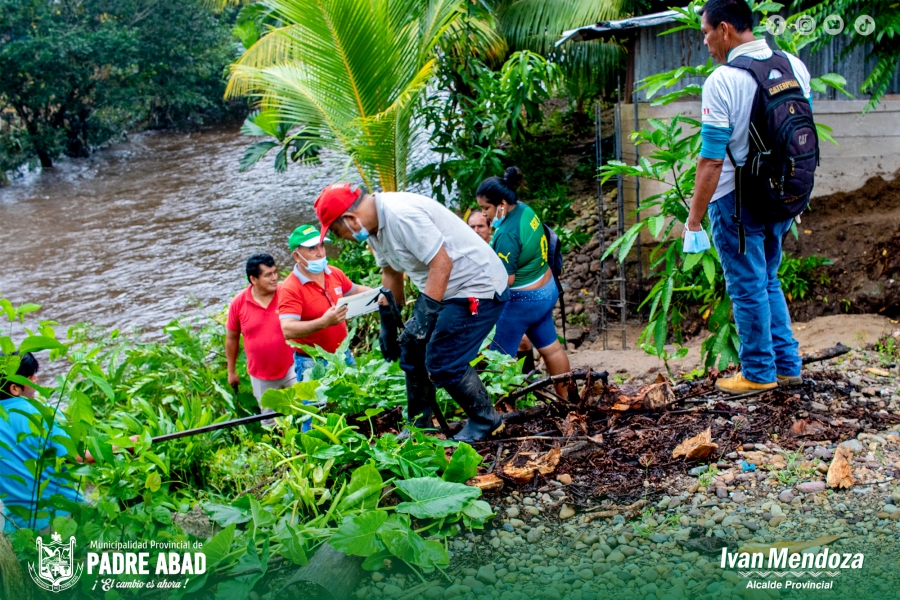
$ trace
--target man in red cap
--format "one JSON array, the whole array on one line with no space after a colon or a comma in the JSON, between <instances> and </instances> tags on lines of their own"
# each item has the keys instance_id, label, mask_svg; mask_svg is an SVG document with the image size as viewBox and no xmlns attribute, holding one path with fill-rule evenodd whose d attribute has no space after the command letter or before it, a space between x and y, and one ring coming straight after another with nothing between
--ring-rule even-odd
<instances>
[{"instance_id":1,"label":"man in red cap","mask_svg":"<svg viewBox=\"0 0 900 600\"><path fill-rule=\"evenodd\" d=\"M419 428L432 425L432 406L437 386L446 390L468 416L466 426L453 438L459 441L477 441L503 427L500 415L495 411L486 389L470 363L478 354L483 342L496 323L509 296L506 270L492 249L462 220L438 202L421 195L403 192L362 193L355 185L341 183L328 186L316 200L315 208L324 236L329 230L339 237L368 243L382 272L382 283L403 306L403 276L407 274L419 291L412 316L395 344L382 331L382 352L387 360L399 360L407 381L408 418Z\"/></svg>"}]
</instances>

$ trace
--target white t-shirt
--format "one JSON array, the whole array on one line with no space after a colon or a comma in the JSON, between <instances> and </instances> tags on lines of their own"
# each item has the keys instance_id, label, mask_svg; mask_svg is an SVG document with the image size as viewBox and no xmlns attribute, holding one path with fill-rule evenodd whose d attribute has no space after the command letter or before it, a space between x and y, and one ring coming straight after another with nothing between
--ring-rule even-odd
<instances>
[{"instance_id":1,"label":"white t-shirt","mask_svg":"<svg viewBox=\"0 0 900 600\"><path fill-rule=\"evenodd\" d=\"M382 192L374 194L379 224L377 233L370 234L368 241L379 267L389 266L396 271L406 273L420 292L424 291L428 275L428 265L443 245L453 264L444 299L469 297L489 299L507 289L507 273L502 263L490 246L457 216L437 201L418 194L403 192Z\"/></svg>"},{"instance_id":2,"label":"white t-shirt","mask_svg":"<svg viewBox=\"0 0 900 600\"><path fill-rule=\"evenodd\" d=\"M749 127L750 115L758 86L750 73L742 69L722 65L711 74L704 83L702 91L702 121L704 125L733 129L728 145L738 165L743 165L749 151ZM756 40L741 45L733 49L728 56L729 61L741 55L747 55L755 59L766 59L771 57L773 53L765 40ZM734 190L734 167L726 155L716 190L712 197L713 202ZM798 57L785 53L792 66L793 71L806 97L810 99L809 72Z\"/></svg>"}]
</instances>

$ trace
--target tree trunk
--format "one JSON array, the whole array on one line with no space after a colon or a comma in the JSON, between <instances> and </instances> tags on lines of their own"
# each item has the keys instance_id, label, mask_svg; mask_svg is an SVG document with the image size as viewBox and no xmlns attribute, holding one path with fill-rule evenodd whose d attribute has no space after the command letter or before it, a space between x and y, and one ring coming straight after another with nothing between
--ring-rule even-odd
<instances>
[{"instance_id":1,"label":"tree trunk","mask_svg":"<svg viewBox=\"0 0 900 600\"><path fill-rule=\"evenodd\" d=\"M275 597L284 598L301 598L305 600L345 600L350 598L362 579L364 572L361 566L362 558L349 556L336 550L327 544L323 544L312 557L307 565L298 569L288 581L281 593Z\"/></svg>"},{"instance_id":2,"label":"tree trunk","mask_svg":"<svg viewBox=\"0 0 900 600\"><path fill-rule=\"evenodd\" d=\"M26 581L19 561L8 539L0 532L0 593L0 597L9 599L26 600L31 600L31 583Z\"/></svg>"},{"instance_id":3,"label":"tree trunk","mask_svg":"<svg viewBox=\"0 0 900 600\"><path fill-rule=\"evenodd\" d=\"M39 159L41 165L43 169L52 169L53 167L52 159L48 153L44 149L40 148L36 148L36 153Z\"/></svg>"}]
</instances>

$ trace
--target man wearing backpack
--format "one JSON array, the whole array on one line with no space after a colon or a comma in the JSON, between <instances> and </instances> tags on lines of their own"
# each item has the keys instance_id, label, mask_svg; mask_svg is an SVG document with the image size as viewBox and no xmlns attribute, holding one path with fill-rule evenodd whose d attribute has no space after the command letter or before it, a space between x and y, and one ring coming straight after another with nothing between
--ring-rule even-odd
<instances>
[{"instance_id":1,"label":"man wearing backpack","mask_svg":"<svg viewBox=\"0 0 900 600\"><path fill-rule=\"evenodd\" d=\"M744 0L709 0L702 9L703 40L713 58L724 65L713 72L704 84L702 96L702 142L691 209L684 233L684 252L701 252L710 246L701 222L708 208L714 245L719 253L741 343L740 354L742 372L719 380L716 388L727 393L738 394L800 383L801 362L796 341L792 336L789 313L777 274L782 256L782 239L790 228L793 218L807 207L818 157L818 142L813 124L808 71L797 57L770 49L765 41L754 38L751 9Z\"/></svg>"}]
</instances>

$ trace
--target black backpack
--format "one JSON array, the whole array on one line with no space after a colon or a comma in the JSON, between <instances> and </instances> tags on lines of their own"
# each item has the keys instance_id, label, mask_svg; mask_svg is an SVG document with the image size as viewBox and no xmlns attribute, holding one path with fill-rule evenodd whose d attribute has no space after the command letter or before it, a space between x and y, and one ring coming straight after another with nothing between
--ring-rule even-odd
<instances>
[{"instance_id":1,"label":"black backpack","mask_svg":"<svg viewBox=\"0 0 900 600\"><path fill-rule=\"evenodd\" d=\"M561 278L563 267L563 257L561 247L561 243L555 231L545 223L542 223L545 235L548 245L547 261L555 282L558 291L561 314L563 333L563 338L566 339L566 318L563 288L561 282Z\"/></svg>"},{"instance_id":2,"label":"black backpack","mask_svg":"<svg viewBox=\"0 0 900 600\"><path fill-rule=\"evenodd\" d=\"M748 199L747 208L756 219L765 222L780 222L797 216L807 208L814 183L814 172L819 163L819 144L811 106L794 74L790 61L782 51L776 49L770 59L760 60L743 55L726 64L749 72L758 85L750 118L749 129L750 141L748 155L744 165L738 168L730 149L726 147L727 154L735 168L735 218L739 228L739 253L745 253L745 233L741 219L742 195ZM781 76L769 78L776 69Z\"/></svg>"}]
</instances>

